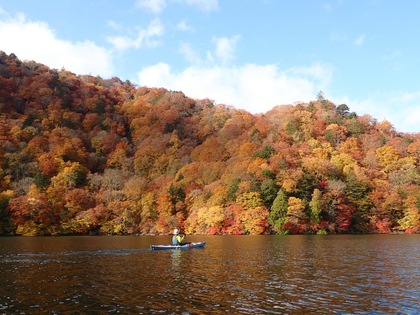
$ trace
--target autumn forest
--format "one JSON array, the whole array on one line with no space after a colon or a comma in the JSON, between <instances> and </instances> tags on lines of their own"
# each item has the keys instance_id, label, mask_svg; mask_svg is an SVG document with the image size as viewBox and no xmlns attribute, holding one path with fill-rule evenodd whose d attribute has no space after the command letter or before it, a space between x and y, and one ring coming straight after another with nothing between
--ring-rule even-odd
<instances>
[{"instance_id":1,"label":"autumn forest","mask_svg":"<svg viewBox=\"0 0 420 315\"><path fill-rule=\"evenodd\" d=\"M23 61L13 54L0 53L0 235L4 235L153 234L166 234L177 226L190 234L327 234L350 233L420 233L420 133L410 134L399 132L387 121L380 122L368 115L358 116L345 104L334 104L320 92L315 100L308 103L278 106L264 114L253 114L206 99L199 100L186 97L182 92L138 86L118 78L105 79L88 75L77 75L65 70L51 69L34 61Z\"/></svg>"}]
</instances>

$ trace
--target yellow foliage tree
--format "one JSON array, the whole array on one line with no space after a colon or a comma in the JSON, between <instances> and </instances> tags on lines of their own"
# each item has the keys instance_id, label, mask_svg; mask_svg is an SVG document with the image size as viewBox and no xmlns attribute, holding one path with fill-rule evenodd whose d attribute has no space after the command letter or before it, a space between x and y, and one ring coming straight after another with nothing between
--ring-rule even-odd
<instances>
[{"instance_id":1,"label":"yellow foliage tree","mask_svg":"<svg viewBox=\"0 0 420 315\"><path fill-rule=\"evenodd\" d=\"M310 217L313 224L318 224L320 220L320 214L322 210L322 194L320 190L319 189L315 189L312 196L312 199L309 204L311 211Z\"/></svg>"},{"instance_id":2,"label":"yellow foliage tree","mask_svg":"<svg viewBox=\"0 0 420 315\"><path fill-rule=\"evenodd\" d=\"M358 139L354 137L350 137L341 143L337 149L337 151L351 155L354 159L359 160L363 157L363 153Z\"/></svg>"},{"instance_id":3,"label":"yellow foliage tree","mask_svg":"<svg viewBox=\"0 0 420 315\"><path fill-rule=\"evenodd\" d=\"M212 187L210 196L206 203L209 206L215 206L224 204L227 199L228 190L226 186L222 185L219 184L221 183L215 182L214 185L208 185L204 191L206 194L209 190L207 189L209 186Z\"/></svg>"},{"instance_id":4,"label":"yellow foliage tree","mask_svg":"<svg viewBox=\"0 0 420 315\"><path fill-rule=\"evenodd\" d=\"M157 218L157 213L155 203L155 198L153 193L149 191L149 193L144 194L141 199L141 207L142 211L141 212L142 224L145 229L149 222L150 223L154 222Z\"/></svg>"},{"instance_id":5,"label":"yellow foliage tree","mask_svg":"<svg viewBox=\"0 0 420 315\"><path fill-rule=\"evenodd\" d=\"M223 207L219 206L214 206L210 207L202 207L197 210L197 222L195 222L195 227L196 232L205 234L208 233L214 234L220 231L222 227L224 218L224 211Z\"/></svg>"},{"instance_id":6,"label":"yellow foliage tree","mask_svg":"<svg viewBox=\"0 0 420 315\"><path fill-rule=\"evenodd\" d=\"M319 178L319 179L326 180L331 176L334 175L338 175L340 172L337 166L331 162L327 160L322 159L313 157L306 157L302 158L302 164L305 169Z\"/></svg>"},{"instance_id":7,"label":"yellow foliage tree","mask_svg":"<svg viewBox=\"0 0 420 315\"><path fill-rule=\"evenodd\" d=\"M69 188L74 188L83 185L86 181L88 170L79 163L77 162L66 162L64 167L56 176L51 179L53 186L63 186Z\"/></svg>"},{"instance_id":8,"label":"yellow foliage tree","mask_svg":"<svg viewBox=\"0 0 420 315\"><path fill-rule=\"evenodd\" d=\"M286 192L290 193L295 191L300 180L303 178L304 174L303 170L300 168L295 168L293 169L287 170L283 170L280 174L280 181L279 181L282 187Z\"/></svg>"},{"instance_id":9,"label":"yellow foliage tree","mask_svg":"<svg viewBox=\"0 0 420 315\"><path fill-rule=\"evenodd\" d=\"M331 157L331 162L335 165L346 175L351 174L349 173L354 172L354 168L357 164L357 161L350 155L346 153L338 153L340 154L336 154Z\"/></svg>"},{"instance_id":10,"label":"yellow foliage tree","mask_svg":"<svg viewBox=\"0 0 420 315\"><path fill-rule=\"evenodd\" d=\"M241 194L237 197L236 202L238 204L242 205L244 208L249 209L253 209L263 205L263 202L260 196L260 192L249 192Z\"/></svg>"},{"instance_id":11,"label":"yellow foliage tree","mask_svg":"<svg viewBox=\"0 0 420 315\"><path fill-rule=\"evenodd\" d=\"M245 210L241 214L241 221L244 229L244 233L248 234L255 235L263 234L268 227L267 220L269 213L268 209L263 206L259 206L254 208Z\"/></svg>"},{"instance_id":12,"label":"yellow foliage tree","mask_svg":"<svg viewBox=\"0 0 420 315\"><path fill-rule=\"evenodd\" d=\"M290 197L288 200L287 216L286 219L285 224L298 225L299 221L304 219L305 218L305 214L304 212L305 206L302 200L298 198L294 197Z\"/></svg>"},{"instance_id":13,"label":"yellow foliage tree","mask_svg":"<svg viewBox=\"0 0 420 315\"><path fill-rule=\"evenodd\" d=\"M387 173L388 172L393 169L395 164L398 160L400 157L398 152L394 147L387 145L381 147L376 150L376 154L380 164L383 168L383 171Z\"/></svg>"},{"instance_id":14,"label":"yellow foliage tree","mask_svg":"<svg viewBox=\"0 0 420 315\"><path fill-rule=\"evenodd\" d=\"M405 201L404 205L405 207L404 213L404 217L398 221L399 225L399 229L408 232L413 232L420 231L420 211L418 205L419 201L417 200L419 199L414 196L409 196Z\"/></svg>"},{"instance_id":15,"label":"yellow foliage tree","mask_svg":"<svg viewBox=\"0 0 420 315\"><path fill-rule=\"evenodd\" d=\"M317 147L313 149L312 152L314 156L314 157L326 160L330 159L329 158L330 153L328 149L319 147Z\"/></svg>"}]
</instances>

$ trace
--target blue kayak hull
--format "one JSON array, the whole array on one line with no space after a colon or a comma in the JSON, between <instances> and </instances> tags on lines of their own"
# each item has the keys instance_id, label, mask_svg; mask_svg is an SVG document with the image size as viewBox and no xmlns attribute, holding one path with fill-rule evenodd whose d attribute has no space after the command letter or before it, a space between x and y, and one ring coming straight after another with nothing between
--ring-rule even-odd
<instances>
[{"instance_id":1,"label":"blue kayak hull","mask_svg":"<svg viewBox=\"0 0 420 315\"><path fill-rule=\"evenodd\" d=\"M150 246L152 250L168 250L185 249L202 248L205 246L206 242L193 242L191 243L186 244L182 245L152 245Z\"/></svg>"}]
</instances>

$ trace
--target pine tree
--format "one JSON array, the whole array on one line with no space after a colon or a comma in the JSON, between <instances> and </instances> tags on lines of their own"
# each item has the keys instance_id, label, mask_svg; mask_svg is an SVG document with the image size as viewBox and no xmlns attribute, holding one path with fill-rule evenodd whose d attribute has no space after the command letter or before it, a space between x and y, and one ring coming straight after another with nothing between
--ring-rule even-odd
<instances>
[{"instance_id":1,"label":"pine tree","mask_svg":"<svg viewBox=\"0 0 420 315\"><path fill-rule=\"evenodd\" d=\"M286 194L283 190L284 189L280 189L277 194L277 196L274 201L269 214L268 221L272 226L274 231L278 233L282 233L284 229L283 228L283 224L284 224L287 213L288 205L288 198Z\"/></svg>"}]
</instances>

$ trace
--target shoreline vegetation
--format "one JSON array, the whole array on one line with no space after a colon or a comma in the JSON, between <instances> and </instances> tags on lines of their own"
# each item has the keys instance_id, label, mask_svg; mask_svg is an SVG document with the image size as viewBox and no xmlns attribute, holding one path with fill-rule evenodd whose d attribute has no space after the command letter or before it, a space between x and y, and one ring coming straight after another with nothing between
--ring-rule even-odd
<instances>
[{"instance_id":1,"label":"shoreline vegetation","mask_svg":"<svg viewBox=\"0 0 420 315\"><path fill-rule=\"evenodd\" d=\"M359 116L345 104L334 104L321 93L311 102L277 106L263 114L254 114L206 99L191 99L179 91L169 91L162 88L140 87L118 78L105 79L88 75L78 75L65 70L52 69L34 61L23 61L13 54L0 53L0 235L44 236L51 235L167 235L176 227L184 229L187 234L230 234L234 235L285 234L321 234L420 233L420 133L401 133L387 121L379 121L368 115Z\"/></svg>"},{"instance_id":2,"label":"shoreline vegetation","mask_svg":"<svg viewBox=\"0 0 420 315\"><path fill-rule=\"evenodd\" d=\"M293 234L287 233L281 234L274 233L256 234L226 234L217 233L219 234L197 233L189 235L190 236L246 236L287 236L301 235L302 236L329 236L352 235L411 235L420 234L419 231L410 232L400 231L392 231L388 233L378 233L374 232L370 233L353 233L349 232L345 233L336 233L332 234L324 233L307 233ZM85 233L63 234L59 234L51 235L53 234L35 235L18 235L14 234L0 235L0 238L7 238L22 237L27 238L38 237L42 238L47 237L140 237L169 236L173 234L169 233L158 233L154 234L148 233L141 234L137 233L127 234L129 233L111 234L105 234L100 232L98 233Z\"/></svg>"}]
</instances>

